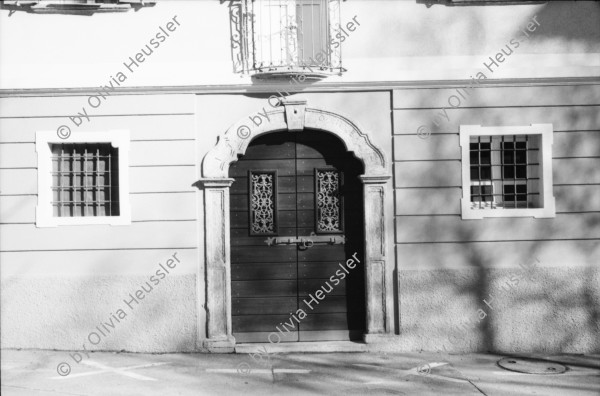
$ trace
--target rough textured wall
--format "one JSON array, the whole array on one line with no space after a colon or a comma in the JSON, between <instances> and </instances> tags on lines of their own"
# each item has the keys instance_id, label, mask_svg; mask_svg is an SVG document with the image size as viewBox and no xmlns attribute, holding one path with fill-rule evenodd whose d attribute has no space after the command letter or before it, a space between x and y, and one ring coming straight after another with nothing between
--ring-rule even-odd
<instances>
[{"instance_id":1,"label":"rough textured wall","mask_svg":"<svg viewBox=\"0 0 600 396\"><path fill-rule=\"evenodd\" d=\"M401 339L394 347L403 350L420 350L450 352L489 351L508 353L543 352L548 353L593 353L600 349L597 335L600 330L599 310L600 300L600 269L591 267L551 268L539 267L531 270L529 275L525 275L517 268L496 269L410 270L400 272Z\"/></svg>"},{"instance_id":2,"label":"rough textured wall","mask_svg":"<svg viewBox=\"0 0 600 396\"><path fill-rule=\"evenodd\" d=\"M196 284L195 275L176 275L177 267L157 285L151 282L147 285L150 276L154 274L156 263L152 263L147 276L90 276L85 278L53 277L30 277L16 276L2 281L2 336L1 343L3 348L74 350L96 350L146 352L196 351L197 321ZM130 295L136 296L137 290L142 290L134 301Z\"/></svg>"}]
</instances>

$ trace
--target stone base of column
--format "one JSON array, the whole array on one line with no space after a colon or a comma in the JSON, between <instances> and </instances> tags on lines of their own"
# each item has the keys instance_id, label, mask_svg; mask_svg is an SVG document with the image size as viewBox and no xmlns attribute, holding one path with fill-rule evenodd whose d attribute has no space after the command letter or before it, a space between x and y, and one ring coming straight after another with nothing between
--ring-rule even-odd
<instances>
[{"instance_id":1,"label":"stone base of column","mask_svg":"<svg viewBox=\"0 0 600 396\"><path fill-rule=\"evenodd\" d=\"M203 347L207 349L210 353L235 353L235 348L236 342L234 336L217 338L208 339L203 341Z\"/></svg>"}]
</instances>

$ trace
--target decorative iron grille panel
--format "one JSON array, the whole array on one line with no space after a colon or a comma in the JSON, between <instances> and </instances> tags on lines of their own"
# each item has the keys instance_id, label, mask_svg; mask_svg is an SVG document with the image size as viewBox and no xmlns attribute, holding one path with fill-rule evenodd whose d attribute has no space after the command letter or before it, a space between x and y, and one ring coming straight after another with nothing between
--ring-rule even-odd
<instances>
[{"instance_id":1,"label":"decorative iron grille panel","mask_svg":"<svg viewBox=\"0 0 600 396\"><path fill-rule=\"evenodd\" d=\"M539 137L527 135L493 135L491 136L472 136L470 140L470 169L471 191L471 207L480 209L487 208L497 209L506 208L541 208L540 190L541 174L540 164L538 160L540 148Z\"/></svg>"},{"instance_id":2,"label":"decorative iron grille panel","mask_svg":"<svg viewBox=\"0 0 600 396\"><path fill-rule=\"evenodd\" d=\"M249 171L250 189L249 209L250 217L250 234L255 235L276 234L277 230L276 204L277 190L276 186L277 182L277 175L276 171L265 171L257 172Z\"/></svg>"},{"instance_id":3,"label":"decorative iron grille panel","mask_svg":"<svg viewBox=\"0 0 600 396\"><path fill-rule=\"evenodd\" d=\"M118 185L118 150L109 143L103 144L51 144L52 164L53 216L58 217L107 216L119 216Z\"/></svg>"},{"instance_id":4,"label":"decorative iron grille panel","mask_svg":"<svg viewBox=\"0 0 600 396\"><path fill-rule=\"evenodd\" d=\"M343 231L342 216L342 199L340 195L340 191L342 174L339 171L330 169L316 169L316 224L317 232L339 232Z\"/></svg>"}]
</instances>

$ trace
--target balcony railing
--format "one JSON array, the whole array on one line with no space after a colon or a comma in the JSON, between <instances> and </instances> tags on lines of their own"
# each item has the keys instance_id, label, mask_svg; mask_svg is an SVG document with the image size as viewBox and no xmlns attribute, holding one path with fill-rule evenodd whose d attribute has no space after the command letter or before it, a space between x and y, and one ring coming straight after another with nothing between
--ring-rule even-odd
<instances>
[{"instance_id":1,"label":"balcony railing","mask_svg":"<svg viewBox=\"0 0 600 396\"><path fill-rule=\"evenodd\" d=\"M234 63L234 71L238 73L246 73L258 78L286 77L301 73L307 79L318 79L333 74L340 74L345 70L342 66L340 35L340 0L234 0L229 3L232 41L232 52Z\"/></svg>"}]
</instances>

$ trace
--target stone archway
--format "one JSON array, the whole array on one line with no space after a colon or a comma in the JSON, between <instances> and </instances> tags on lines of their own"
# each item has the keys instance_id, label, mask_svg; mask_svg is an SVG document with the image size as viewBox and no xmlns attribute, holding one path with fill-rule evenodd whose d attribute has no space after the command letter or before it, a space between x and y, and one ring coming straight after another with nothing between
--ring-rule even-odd
<instances>
[{"instance_id":1,"label":"stone archway","mask_svg":"<svg viewBox=\"0 0 600 396\"><path fill-rule=\"evenodd\" d=\"M301 133L304 128L329 132L343 141L348 151L352 151L357 158L363 162L365 173L360 177L364 185L363 197L364 203L364 223L366 239L365 246L366 327L365 342L370 342L383 335L391 335L393 331L393 282L386 267L394 263L386 254L386 200L389 194L386 185L391 177L383 154L356 125L346 118L334 113L306 107L306 101L284 101L281 106L268 113L269 120L254 128L248 127L248 117L240 120L219 137L218 143L205 156L202 165L202 178L196 184L204 190L204 218L207 336L202 344L212 352L232 352L236 342L232 334L230 237L229 189L234 179L228 177L229 165L243 155L252 139L266 133L286 130L292 133Z\"/></svg>"}]
</instances>

